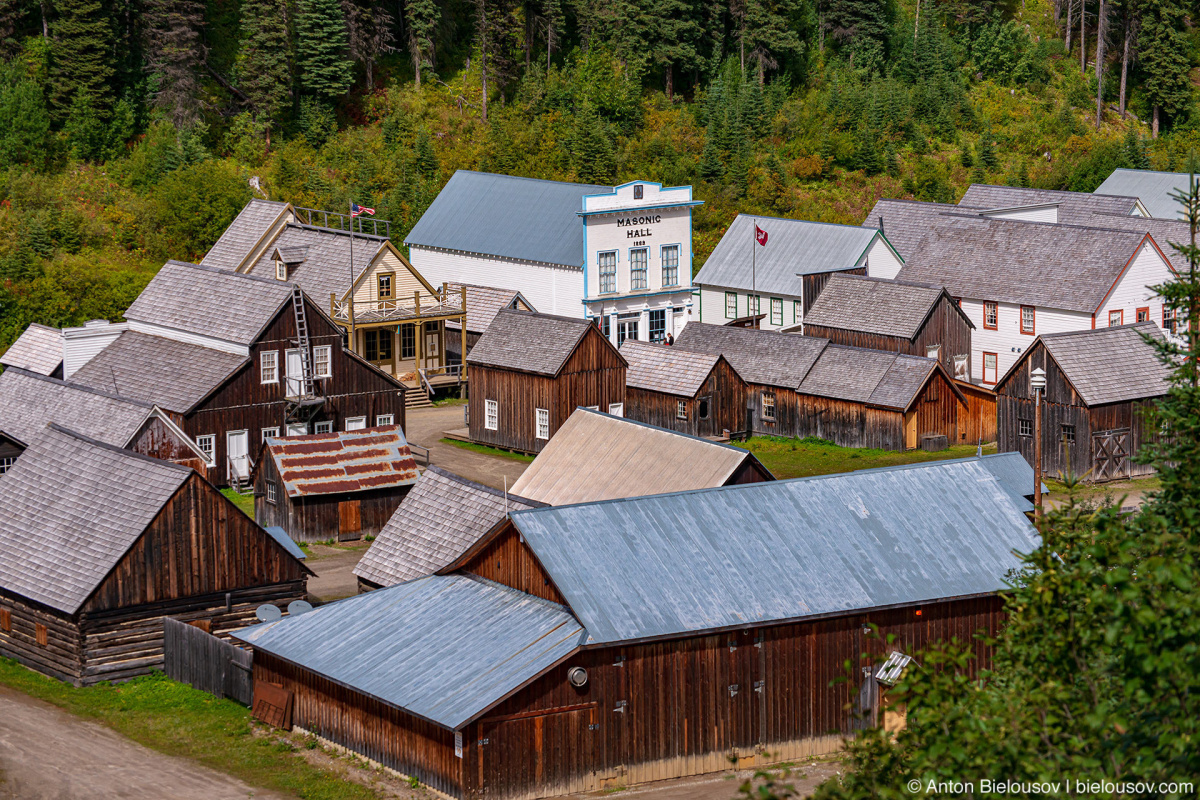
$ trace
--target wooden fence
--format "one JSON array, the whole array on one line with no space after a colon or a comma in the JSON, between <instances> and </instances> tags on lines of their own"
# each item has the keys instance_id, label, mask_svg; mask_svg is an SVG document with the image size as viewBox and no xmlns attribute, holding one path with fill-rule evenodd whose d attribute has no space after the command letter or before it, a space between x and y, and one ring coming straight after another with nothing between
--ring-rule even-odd
<instances>
[{"instance_id":1,"label":"wooden fence","mask_svg":"<svg viewBox=\"0 0 1200 800\"><path fill-rule=\"evenodd\" d=\"M220 697L227 697L248 706L252 703L253 690L252 671L253 654L206 632L198 627L170 618L164 618L164 669L168 677Z\"/></svg>"}]
</instances>

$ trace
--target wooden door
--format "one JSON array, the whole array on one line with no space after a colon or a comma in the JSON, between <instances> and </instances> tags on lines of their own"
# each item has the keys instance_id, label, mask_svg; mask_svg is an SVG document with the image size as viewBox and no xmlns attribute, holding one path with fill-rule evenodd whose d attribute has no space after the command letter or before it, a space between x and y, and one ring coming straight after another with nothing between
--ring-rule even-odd
<instances>
[{"instance_id":1,"label":"wooden door","mask_svg":"<svg viewBox=\"0 0 1200 800\"><path fill-rule=\"evenodd\" d=\"M1130 429L1124 428L1095 433L1092 437L1093 455L1092 480L1103 481L1130 477L1129 451Z\"/></svg>"},{"instance_id":2,"label":"wooden door","mask_svg":"<svg viewBox=\"0 0 1200 800\"><path fill-rule=\"evenodd\" d=\"M761 712L760 706L766 693L760 670L761 642L755 637L758 632L744 630L728 634L728 649L730 682L726 689L729 706L729 746L736 751L739 760L753 756L763 737L763 733L760 728Z\"/></svg>"},{"instance_id":3,"label":"wooden door","mask_svg":"<svg viewBox=\"0 0 1200 800\"><path fill-rule=\"evenodd\" d=\"M232 431L227 432L228 479L232 481L235 477L240 480L246 479L249 474L248 439L248 430Z\"/></svg>"},{"instance_id":4,"label":"wooden door","mask_svg":"<svg viewBox=\"0 0 1200 800\"><path fill-rule=\"evenodd\" d=\"M339 541L359 539L361 530L361 509L359 500L340 501L338 505L339 521Z\"/></svg>"},{"instance_id":5,"label":"wooden door","mask_svg":"<svg viewBox=\"0 0 1200 800\"><path fill-rule=\"evenodd\" d=\"M428 370L442 366L442 355L440 329L442 323L424 323L424 339L422 353L423 367Z\"/></svg>"},{"instance_id":6,"label":"wooden door","mask_svg":"<svg viewBox=\"0 0 1200 800\"><path fill-rule=\"evenodd\" d=\"M917 435L917 415L915 410L906 413L904 417L905 445L905 449L914 449L918 446Z\"/></svg>"},{"instance_id":7,"label":"wooden door","mask_svg":"<svg viewBox=\"0 0 1200 800\"><path fill-rule=\"evenodd\" d=\"M713 406L713 400L711 396L705 395L698 398L696 402L697 426L697 435L702 437L707 436L711 436L717 433L715 422L715 409Z\"/></svg>"},{"instance_id":8,"label":"wooden door","mask_svg":"<svg viewBox=\"0 0 1200 800\"><path fill-rule=\"evenodd\" d=\"M286 377L286 397L298 397L302 394L303 376L302 353L300 349L288 349L285 355Z\"/></svg>"},{"instance_id":9,"label":"wooden door","mask_svg":"<svg viewBox=\"0 0 1200 800\"><path fill-rule=\"evenodd\" d=\"M552 796L582 791L592 788L598 732L596 705L591 703L540 714L502 718L482 723L483 736L480 745L484 781L483 796L487 798L516 798Z\"/></svg>"}]
</instances>

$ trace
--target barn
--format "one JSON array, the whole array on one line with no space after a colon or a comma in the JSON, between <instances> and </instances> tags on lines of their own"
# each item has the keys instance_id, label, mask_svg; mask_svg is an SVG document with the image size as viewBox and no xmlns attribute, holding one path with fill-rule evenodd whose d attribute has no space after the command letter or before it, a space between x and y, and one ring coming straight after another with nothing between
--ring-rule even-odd
<instances>
[{"instance_id":1,"label":"barn","mask_svg":"<svg viewBox=\"0 0 1200 800\"><path fill-rule=\"evenodd\" d=\"M465 361L471 371L471 398L467 414L470 439L475 442L533 454L541 450L577 407L594 407L620 416L624 411L627 363L613 344L588 320L504 309L500 311Z\"/></svg>"},{"instance_id":2,"label":"barn","mask_svg":"<svg viewBox=\"0 0 1200 800\"><path fill-rule=\"evenodd\" d=\"M1096 482L1153 474L1153 466L1132 461L1143 445L1158 435L1145 414L1167 392L1171 369L1157 358L1157 352L1145 340L1146 335L1160 340L1163 336L1154 322L1084 331L1042 335L1023 355L997 385L998 444L1001 452L1020 452L1030 464L1034 463L1035 412L1029 374L1037 367L1045 371L1046 385L1042 410L1042 454L1044 475L1068 474Z\"/></svg>"},{"instance_id":3,"label":"barn","mask_svg":"<svg viewBox=\"0 0 1200 800\"><path fill-rule=\"evenodd\" d=\"M744 429L746 384L723 356L683 350L679 348L627 340L619 348L628 362L625 413L627 418L700 437L726 436Z\"/></svg>"},{"instance_id":4,"label":"barn","mask_svg":"<svg viewBox=\"0 0 1200 800\"><path fill-rule=\"evenodd\" d=\"M222 636L253 621L255 609L263 603L285 604L305 597L308 569L194 470L105 444L51 424L38 436L0 482L0 642L0 655L77 686L130 678L163 666L163 617L190 622Z\"/></svg>"},{"instance_id":5,"label":"barn","mask_svg":"<svg viewBox=\"0 0 1200 800\"><path fill-rule=\"evenodd\" d=\"M459 798L534 798L770 763L834 751L877 710L853 699L872 696L877 670L894 653L908 654L953 636L974 646L972 671L990 666L991 646L977 632L995 633L1002 623L1005 576L1038 542L1033 527L992 473L976 459L514 512L443 572L326 605L310 613L242 630L236 636L254 648L254 684L273 683L291 696L294 724Z\"/></svg>"},{"instance_id":6,"label":"barn","mask_svg":"<svg viewBox=\"0 0 1200 800\"><path fill-rule=\"evenodd\" d=\"M279 526L295 541L354 540L379 534L417 479L419 471L400 427L394 425L355 430L265 440L254 473L255 519L263 527Z\"/></svg>"}]
</instances>

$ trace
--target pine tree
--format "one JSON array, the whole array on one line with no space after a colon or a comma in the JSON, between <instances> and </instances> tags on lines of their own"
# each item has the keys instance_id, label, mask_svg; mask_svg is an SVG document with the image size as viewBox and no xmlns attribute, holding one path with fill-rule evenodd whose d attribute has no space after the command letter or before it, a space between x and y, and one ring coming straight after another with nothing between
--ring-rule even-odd
<instances>
[{"instance_id":1,"label":"pine tree","mask_svg":"<svg viewBox=\"0 0 1200 800\"><path fill-rule=\"evenodd\" d=\"M68 144L74 157L86 161L98 161L103 158L109 137L107 127L98 110L94 99L85 91L80 90L76 95L69 109L63 129L66 134Z\"/></svg>"},{"instance_id":2,"label":"pine tree","mask_svg":"<svg viewBox=\"0 0 1200 800\"><path fill-rule=\"evenodd\" d=\"M900 177L900 166L895 149L891 142L887 142L885 150L885 169L889 177L896 178Z\"/></svg>"},{"instance_id":3,"label":"pine tree","mask_svg":"<svg viewBox=\"0 0 1200 800\"><path fill-rule=\"evenodd\" d=\"M345 18L338 0L298 0L296 59L300 87L305 91L325 101L334 101L346 93L353 81L353 64L347 57L349 50L349 37Z\"/></svg>"},{"instance_id":4,"label":"pine tree","mask_svg":"<svg viewBox=\"0 0 1200 800\"><path fill-rule=\"evenodd\" d=\"M1134 124L1128 124L1126 130L1123 146L1125 162L1130 169L1149 169L1150 165L1144 142L1136 130Z\"/></svg>"},{"instance_id":5,"label":"pine tree","mask_svg":"<svg viewBox=\"0 0 1200 800\"><path fill-rule=\"evenodd\" d=\"M571 158L578 180L590 183L603 184L611 181L614 169L612 147L607 135L604 124L592 104L585 104L578 110L572 140Z\"/></svg>"},{"instance_id":6,"label":"pine tree","mask_svg":"<svg viewBox=\"0 0 1200 800\"><path fill-rule=\"evenodd\" d=\"M420 87L422 69L431 69L435 67L435 45L434 36L441 21L441 7L438 0L405 0L404 5L405 20L408 33L408 46L414 69L416 87Z\"/></svg>"},{"instance_id":7,"label":"pine tree","mask_svg":"<svg viewBox=\"0 0 1200 800\"><path fill-rule=\"evenodd\" d=\"M889 17L889 5L877 0L819 0L818 5L822 27L835 42L849 43L860 37L869 37L881 42L886 39L890 22Z\"/></svg>"},{"instance_id":8,"label":"pine tree","mask_svg":"<svg viewBox=\"0 0 1200 800\"><path fill-rule=\"evenodd\" d=\"M269 148L271 131L290 98L291 79L288 61L289 53L286 7L284 0L244 0L242 7L242 41L237 64L238 88L244 93L258 122L265 126L267 144Z\"/></svg>"},{"instance_id":9,"label":"pine tree","mask_svg":"<svg viewBox=\"0 0 1200 800\"><path fill-rule=\"evenodd\" d=\"M988 179L983 167L978 161L970 173L969 180L971 184L986 184Z\"/></svg>"},{"instance_id":10,"label":"pine tree","mask_svg":"<svg viewBox=\"0 0 1200 800\"><path fill-rule=\"evenodd\" d=\"M0 162L11 165L28 164L36 168L44 165L50 130L50 120L41 88L33 80L22 80L12 84L0 86L0 119L4 120L4 125L0 127Z\"/></svg>"},{"instance_id":11,"label":"pine tree","mask_svg":"<svg viewBox=\"0 0 1200 800\"><path fill-rule=\"evenodd\" d=\"M552 54L560 48L562 40L566 32L566 19L562 0L543 0L543 14L546 24L547 48L547 72L550 68Z\"/></svg>"},{"instance_id":12,"label":"pine tree","mask_svg":"<svg viewBox=\"0 0 1200 800\"><path fill-rule=\"evenodd\" d=\"M1191 66L1190 51L1184 20L1185 13L1177 0L1147 0L1139 39L1142 70L1146 76L1144 88L1153 109L1152 133L1157 138L1162 122L1162 113L1172 118L1185 109L1190 97L1190 87L1187 76Z\"/></svg>"},{"instance_id":13,"label":"pine tree","mask_svg":"<svg viewBox=\"0 0 1200 800\"><path fill-rule=\"evenodd\" d=\"M698 169L700 177L706 180L715 181L722 176L724 169L719 150L712 132L713 126L710 122L709 130L707 134Z\"/></svg>"},{"instance_id":14,"label":"pine tree","mask_svg":"<svg viewBox=\"0 0 1200 800\"><path fill-rule=\"evenodd\" d=\"M55 5L57 16L52 27L54 41L51 97L58 115L61 119L80 96L88 98L94 113L100 119L107 118L113 95L115 37L110 19L100 0L56 0Z\"/></svg>"},{"instance_id":15,"label":"pine tree","mask_svg":"<svg viewBox=\"0 0 1200 800\"><path fill-rule=\"evenodd\" d=\"M348 33L349 52L352 58L363 65L368 90L373 90L375 85L374 72L375 62L379 56L392 50L394 19L381 5L370 0L340 0L346 18Z\"/></svg>"},{"instance_id":16,"label":"pine tree","mask_svg":"<svg viewBox=\"0 0 1200 800\"><path fill-rule=\"evenodd\" d=\"M201 101L199 71L205 57L205 50L201 36L204 19L204 4L199 0L145 0L145 49L148 65L153 70L155 83L154 104L168 113L176 128L182 130L193 126L200 119Z\"/></svg>"},{"instance_id":17,"label":"pine tree","mask_svg":"<svg viewBox=\"0 0 1200 800\"><path fill-rule=\"evenodd\" d=\"M422 128L418 133L414 147L415 163L417 169L424 177L432 177L436 175L438 168L438 162L428 129Z\"/></svg>"},{"instance_id":18,"label":"pine tree","mask_svg":"<svg viewBox=\"0 0 1200 800\"><path fill-rule=\"evenodd\" d=\"M989 170L994 170L998 163L993 136L990 124L986 124L981 134L977 148L978 158L981 166Z\"/></svg>"},{"instance_id":19,"label":"pine tree","mask_svg":"<svg viewBox=\"0 0 1200 800\"><path fill-rule=\"evenodd\" d=\"M974 158L969 144L964 137L961 142L959 157L961 165L966 169L970 169L974 164Z\"/></svg>"}]
</instances>

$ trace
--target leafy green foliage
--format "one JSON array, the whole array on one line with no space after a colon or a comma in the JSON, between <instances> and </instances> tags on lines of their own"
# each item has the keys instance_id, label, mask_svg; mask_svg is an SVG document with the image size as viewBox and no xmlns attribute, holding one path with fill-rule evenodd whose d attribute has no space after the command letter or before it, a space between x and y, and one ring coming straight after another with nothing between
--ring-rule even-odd
<instances>
[{"instance_id":1,"label":"leafy green foliage","mask_svg":"<svg viewBox=\"0 0 1200 800\"><path fill-rule=\"evenodd\" d=\"M161 183L158 191L159 209L156 220L169 250L188 260L197 260L236 216L250 198L250 191L244 174L236 167L223 162L204 161L198 164L172 172Z\"/></svg>"}]
</instances>

